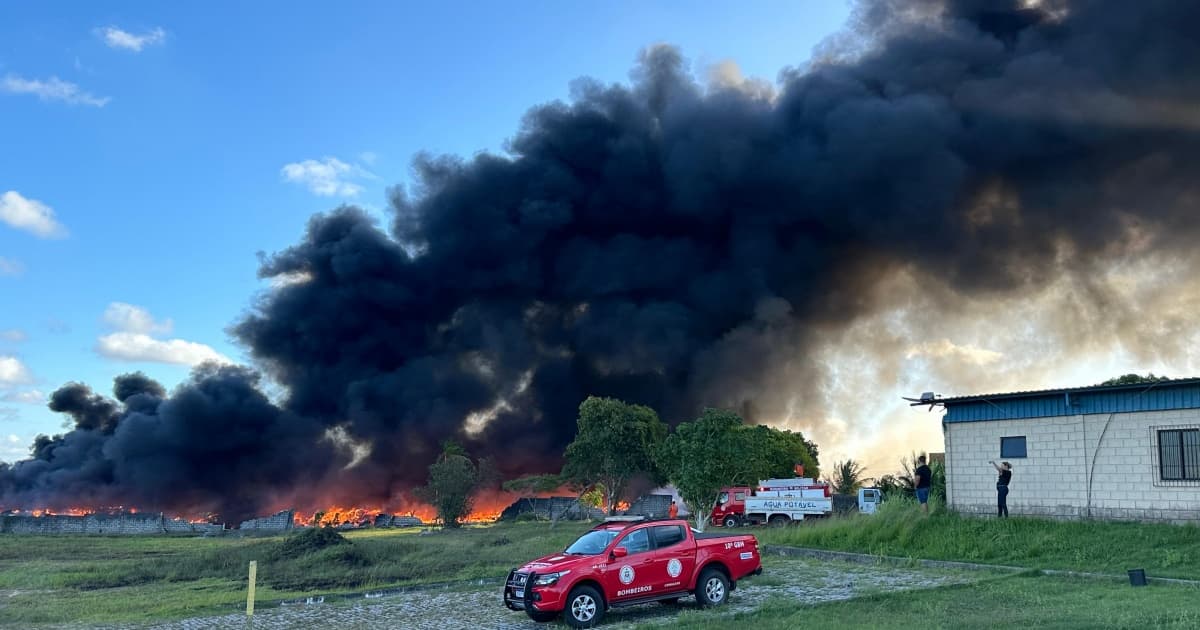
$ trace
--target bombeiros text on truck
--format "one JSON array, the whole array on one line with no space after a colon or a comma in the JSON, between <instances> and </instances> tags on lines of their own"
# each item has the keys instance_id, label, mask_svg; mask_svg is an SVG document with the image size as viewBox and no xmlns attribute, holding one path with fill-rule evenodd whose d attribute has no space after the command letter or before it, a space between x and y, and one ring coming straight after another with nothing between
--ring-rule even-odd
<instances>
[{"instance_id":1,"label":"bombeiros text on truck","mask_svg":"<svg viewBox=\"0 0 1200 630\"><path fill-rule=\"evenodd\" d=\"M561 615L569 626L587 629L599 623L609 609L655 601L673 603L684 597L695 596L701 606L723 605L740 580L763 572L757 539L751 535L695 532L683 519L652 519L631 516L609 518L584 534L562 552L537 559L510 571L504 587L503 598L506 608L523 611L536 622L549 622Z\"/></svg>"}]
</instances>

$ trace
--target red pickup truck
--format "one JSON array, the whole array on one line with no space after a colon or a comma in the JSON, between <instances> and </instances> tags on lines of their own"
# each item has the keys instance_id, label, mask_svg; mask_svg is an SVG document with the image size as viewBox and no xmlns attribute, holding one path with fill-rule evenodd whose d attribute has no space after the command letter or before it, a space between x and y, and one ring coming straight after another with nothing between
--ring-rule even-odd
<instances>
[{"instance_id":1,"label":"red pickup truck","mask_svg":"<svg viewBox=\"0 0 1200 630\"><path fill-rule=\"evenodd\" d=\"M608 609L657 601L671 603L693 594L701 606L723 605L739 580L762 572L758 543L753 535L708 534L694 532L683 519L651 520L614 517L588 531L562 552L540 558L511 571L505 583L503 597L505 606L511 610L523 610L536 622L550 622L562 614L568 625L577 628L590 628L599 623Z\"/></svg>"}]
</instances>

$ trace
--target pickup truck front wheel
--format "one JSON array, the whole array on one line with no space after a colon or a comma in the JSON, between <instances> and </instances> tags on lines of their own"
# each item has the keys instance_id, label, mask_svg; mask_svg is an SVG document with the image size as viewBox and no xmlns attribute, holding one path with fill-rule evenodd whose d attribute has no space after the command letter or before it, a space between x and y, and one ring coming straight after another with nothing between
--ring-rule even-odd
<instances>
[{"instance_id":1,"label":"pickup truck front wheel","mask_svg":"<svg viewBox=\"0 0 1200 630\"><path fill-rule=\"evenodd\" d=\"M695 594L700 607L720 606L726 603L729 591L729 581L722 572L714 568L710 568L703 571L697 583Z\"/></svg>"},{"instance_id":2,"label":"pickup truck front wheel","mask_svg":"<svg viewBox=\"0 0 1200 630\"><path fill-rule=\"evenodd\" d=\"M593 587L582 585L571 590L563 614L564 621L573 628L591 628L597 625L604 616L604 605L601 595Z\"/></svg>"}]
</instances>

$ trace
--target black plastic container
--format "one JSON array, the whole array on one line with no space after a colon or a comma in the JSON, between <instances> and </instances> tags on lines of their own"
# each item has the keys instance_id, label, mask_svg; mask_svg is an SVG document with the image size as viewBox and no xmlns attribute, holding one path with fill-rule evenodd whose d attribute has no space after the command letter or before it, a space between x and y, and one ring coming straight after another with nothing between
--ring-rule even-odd
<instances>
[{"instance_id":1,"label":"black plastic container","mask_svg":"<svg viewBox=\"0 0 1200 630\"><path fill-rule=\"evenodd\" d=\"M1147 586L1147 581L1144 569L1132 569L1128 571L1131 586L1137 587L1139 586Z\"/></svg>"}]
</instances>

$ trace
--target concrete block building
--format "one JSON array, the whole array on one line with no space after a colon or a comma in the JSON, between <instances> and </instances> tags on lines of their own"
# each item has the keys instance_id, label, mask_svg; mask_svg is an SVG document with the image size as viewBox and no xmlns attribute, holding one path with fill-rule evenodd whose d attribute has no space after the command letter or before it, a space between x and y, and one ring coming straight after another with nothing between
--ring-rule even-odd
<instances>
[{"instance_id":1,"label":"concrete block building","mask_svg":"<svg viewBox=\"0 0 1200 630\"><path fill-rule=\"evenodd\" d=\"M1200 522L1200 378L1149 383L965 396L937 400L946 407L943 418L948 504L953 509L966 513L996 514L996 472L988 460L1009 461L1015 468L1008 498L1009 513L1055 517L1177 522Z\"/></svg>"}]
</instances>

